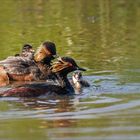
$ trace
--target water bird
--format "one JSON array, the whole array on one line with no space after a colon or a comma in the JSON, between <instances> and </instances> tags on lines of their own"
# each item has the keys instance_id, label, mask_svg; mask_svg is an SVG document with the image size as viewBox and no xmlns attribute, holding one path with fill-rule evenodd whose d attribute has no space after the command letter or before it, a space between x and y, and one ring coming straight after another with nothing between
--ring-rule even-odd
<instances>
[{"instance_id":1,"label":"water bird","mask_svg":"<svg viewBox=\"0 0 140 140\"><path fill-rule=\"evenodd\" d=\"M74 94L74 89L70 82L69 81L67 77L67 75L71 72L75 71L76 70L85 71L85 69L78 66L74 59L69 57L61 57L63 58L59 58L56 62L52 64L51 69L52 74L55 78L55 82L56 80L57 82L58 83L54 82L52 84L44 83L35 83L27 84L20 86L15 87L1 93L0 94L1 97L7 97L12 96L17 97L36 97L41 95L45 95L50 93L51 94L57 94L62 95L66 94L67 95Z\"/></svg>"},{"instance_id":2,"label":"water bird","mask_svg":"<svg viewBox=\"0 0 140 140\"><path fill-rule=\"evenodd\" d=\"M76 90L80 90L85 87L89 87L91 85L87 82L89 81L86 81L83 77L81 72L77 71L78 72L74 72L72 76L72 84L75 88Z\"/></svg>"},{"instance_id":3,"label":"water bird","mask_svg":"<svg viewBox=\"0 0 140 140\"><path fill-rule=\"evenodd\" d=\"M34 54L35 50L33 48L30 44L24 44L22 48L22 49L21 53L17 54L14 55L17 57L21 56L19 57L25 57L30 59L34 59Z\"/></svg>"},{"instance_id":4,"label":"water bird","mask_svg":"<svg viewBox=\"0 0 140 140\"><path fill-rule=\"evenodd\" d=\"M5 83L3 82L8 83L8 81L30 81L43 80L47 78L50 73L51 60L52 60L55 58L56 54L56 47L54 43L52 42L47 41L43 43L42 43L36 52L34 56L34 59L31 59L27 57L19 56L18 57L14 56L8 57L7 59L0 61L0 68L1 72L0 77L0 85L2 85ZM24 48L24 50L26 50L31 47L29 45L25 45ZM23 56L23 53L22 54Z\"/></svg>"},{"instance_id":5,"label":"water bird","mask_svg":"<svg viewBox=\"0 0 140 140\"><path fill-rule=\"evenodd\" d=\"M47 80L45 79L49 78L50 72L50 68L52 64L51 64L53 59L57 58L58 56L56 52L56 47L55 43L49 41L45 41L47 42L42 43L38 49L37 50L34 56L34 61L37 66L41 72L40 77L39 79L43 80Z\"/></svg>"}]
</instances>

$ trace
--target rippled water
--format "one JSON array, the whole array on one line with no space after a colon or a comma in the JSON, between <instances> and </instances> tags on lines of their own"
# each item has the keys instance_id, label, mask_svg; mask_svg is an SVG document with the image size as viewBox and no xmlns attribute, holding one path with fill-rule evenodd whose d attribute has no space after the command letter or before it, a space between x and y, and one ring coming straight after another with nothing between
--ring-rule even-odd
<instances>
[{"instance_id":1,"label":"rippled water","mask_svg":"<svg viewBox=\"0 0 140 140\"><path fill-rule=\"evenodd\" d=\"M21 47L24 43L30 43L36 48L40 45L42 41L51 40L56 43L59 55L66 56L70 56L74 57L79 65L87 68L87 72L83 74L85 79L92 85L88 88L83 89L82 93L80 94L76 91L77 95L73 96L60 96L53 98L33 98L29 99L25 98L0 98L0 139L11 140L29 140L27 139L42 140L46 139L51 140L59 139L62 140L86 140L84 139L91 140L139 140L140 138L140 64L140 46L139 37L140 31L138 30L140 27L140 1L138 0L133 1L129 0L105 0L107 1L99 0L94 1L92 0L69 1L61 0L60 1L54 0L32 0L28 1L12 0L8 0L4 1L1 1L0 10L0 59L3 59L20 51ZM1 91L7 87L2 87Z\"/></svg>"}]
</instances>

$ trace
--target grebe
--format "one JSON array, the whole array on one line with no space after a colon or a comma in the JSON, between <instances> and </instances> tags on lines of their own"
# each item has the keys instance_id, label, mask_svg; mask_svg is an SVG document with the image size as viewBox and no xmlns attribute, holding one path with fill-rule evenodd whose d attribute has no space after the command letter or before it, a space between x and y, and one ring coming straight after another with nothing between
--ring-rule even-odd
<instances>
[{"instance_id":1,"label":"grebe","mask_svg":"<svg viewBox=\"0 0 140 140\"><path fill-rule=\"evenodd\" d=\"M34 56L34 59L31 59L27 57L17 56L19 57L12 56L7 58L7 59L0 61L0 69L2 74L0 74L0 85L3 85L5 81L5 83L10 83L7 81L30 81L43 80L47 78L50 73L51 61L52 60L55 58L56 54L56 48L54 43L47 41L42 44L41 45L37 51ZM29 45L26 45L25 48L28 46L29 48Z\"/></svg>"},{"instance_id":2,"label":"grebe","mask_svg":"<svg viewBox=\"0 0 140 140\"><path fill-rule=\"evenodd\" d=\"M81 72L74 72L72 76L72 82L73 86L77 89L82 89L84 87L88 87L91 85L85 80L84 80Z\"/></svg>"},{"instance_id":3,"label":"grebe","mask_svg":"<svg viewBox=\"0 0 140 140\"><path fill-rule=\"evenodd\" d=\"M25 57L30 59L34 59L34 52L35 52L32 46L28 44L24 44L26 45L23 45L22 50L20 54L15 54L16 58L17 57L21 56L19 57Z\"/></svg>"},{"instance_id":4,"label":"grebe","mask_svg":"<svg viewBox=\"0 0 140 140\"><path fill-rule=\"evenodd\" d=\"M62 57L57 60L57 62L53 63L51 67L52 76L54 76L55 80L58 81L59 84L55 84L55 81L53 84L43 83L35 83L27 84L20 86L12 88L4 92L0 93L0 96L3 97L12 96L17 97L35 97L48 94L50 93L51 94L55 93L56 94L62 95L66 94L67 95L74 94L74 89L68 79L67 76L69 73L74 71L77 70L85 71L85 69L84 68L80 68L76 63L75 60L69 57Z\"/></svg>"}]
</instances>

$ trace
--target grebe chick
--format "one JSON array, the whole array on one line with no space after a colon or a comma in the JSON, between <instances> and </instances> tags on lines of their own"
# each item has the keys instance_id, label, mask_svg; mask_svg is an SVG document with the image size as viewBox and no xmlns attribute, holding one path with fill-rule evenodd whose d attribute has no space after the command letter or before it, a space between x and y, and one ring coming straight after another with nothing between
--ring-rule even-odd
<instances>
[{"instance_id":1,"label":"grebe chick","mask_svg":"<svg viewBox=\"0 0 140 140\"><path fill-rule=\"evenodd\" d=\"M91 85L85 80L84 80L81 72L74 72L72 78L72 82L73 86L77 89L82 89L84 87L88 87Z\"/></svg>"},{"instance_id":2,"label":"grebe chick","mask_svg":"<svg viewBox=\"0 0 140 140\"><path fill-rule=\"evenodd\" d=\"M36 51L34 51L32 46L28 44L27 44L23 45L23 46L22 50L20 54L15 54L16 57L20 56L21 57L25 57L30 59L34 59L34 52Z\"/></svg>"}]
</instances>

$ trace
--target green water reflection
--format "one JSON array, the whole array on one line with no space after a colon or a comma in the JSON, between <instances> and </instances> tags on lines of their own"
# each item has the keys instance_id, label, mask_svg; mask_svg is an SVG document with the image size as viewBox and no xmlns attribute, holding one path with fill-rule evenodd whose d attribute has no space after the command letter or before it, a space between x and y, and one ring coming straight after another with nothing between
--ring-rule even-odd
<instances>
[{"instance_id":1,"label":"green water reflection","mask_svg":"<svg viewBox=\"0 0 140 140\"><path fill-rule=\"evenodd\" d=\"M35 109L23 105L20 101L19 103L12 102L0 101L0 114L2 119L0 122L0 139L12 140L27 139L41 140L48 139L78 139L93 139L93 138L102 140L105 139L110 140L114 139L139 140L139 113L138 102L140 90L135 90L135 93L128 94L126 97L125 95L131 88L131 84L138 84L140 81L140 29L140 0L0 0L0 59L3 59L20 51L23 44L28 43L32 44L36 49L44 40L50 40L56 42L58 54L62 56L71 56L75 58L80 65L85 67L89 70L84 74L89 75L111 75L115 76L119 79L115 85L121 85L120 90L124 88L125 90L127 83L130 89L122 95L110 94L106 97L110 102L110 97L116 98L115 102L107 103L97 103L98 99L87 97L79 101L77 106L77 102L71 102L59 104L52 106L45 105L45 107L37 109L44 111L50 109L47 114L74 112L81 110L85 111L84 115L82 119L78 118L74 119L66 118L68 114L64 114L64 119L52 120L45 120L38 116L36 120L36 112L31 112ZM119 105L127 103L131 104L131 100L134 101L132 109L127 108L123 110L112 113L112 112L98 114L96 111L92 113L86 112L89 109L96 109L110 106L110 108L117 104ZM100 85L106 86L106 84L100 82L103 77L99 78L94 77L97 82L98 80ZM13 118L14 114L18 118L17 120ZM79 102L84 103L81 107ZM79 114L73 114L72 116L76 116ZM91 82L94 82L92 78ZM21 113L23 117L19 115Z\"/></svg>"},{"instance_id":2,"label":"green water reflection","mask_svg":"<svg viewBox=\"0 0 140 140\"><path fill-rule=\"evenodd\" d=\"M35 0L37 1L32 0L28 1L28 0L23 1L17 0L8 0L4 1L1 1L0 24L0 43L1 59L20 51L21 46L25 43L31 43L34 47L38 47L42 41L47 40L51 40L55 42L57 46L58 53L61 55L65 55L72 56L78 60L80 64L93 70L119 70L125 68L139 68L139 55L140 51L139 46L140 42L138 37L140 33L138 29L140 28L140 24L139 20L140 12L139 8L140 2L139 0L135 0L135 3L131 0L105 0L94 0L96 1L91 0L85 1L86 0L74 1L66 1L62 0L58 1L54 0Z\"/></svg>"}]
</instances>

